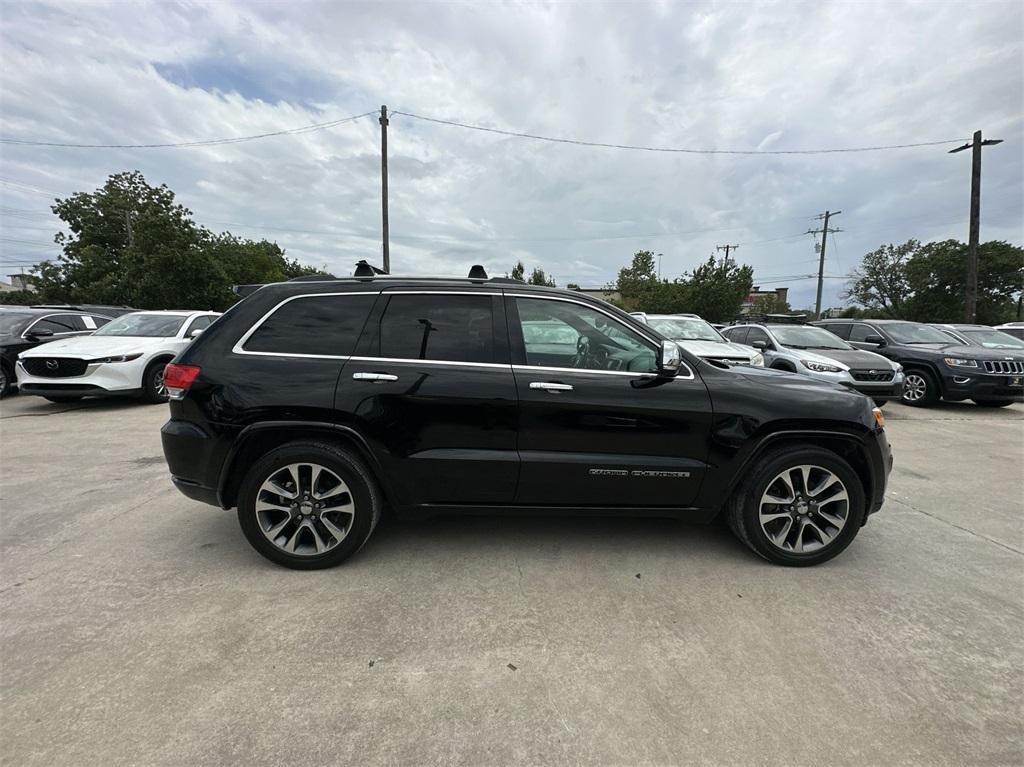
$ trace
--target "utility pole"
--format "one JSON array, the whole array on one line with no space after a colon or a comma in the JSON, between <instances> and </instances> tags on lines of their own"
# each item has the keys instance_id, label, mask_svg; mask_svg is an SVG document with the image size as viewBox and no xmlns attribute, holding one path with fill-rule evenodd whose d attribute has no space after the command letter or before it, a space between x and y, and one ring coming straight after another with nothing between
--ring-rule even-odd
<instances>
[{"instance_id":1,"label":"utility pole","mask_svg":"<svg viewBox=\"0 0 1024 767\"><path fill-rule=\"evenodd\" d=\"M808 229L807 234L822 234L822 239L820 251L815 310L816 317L820 319L824 272L824 265L826 250L827 234L842 231L841 229L829 229L829 221L831 217L841 214L841 211L832 212L827 210L815 218L823 221L822 229Z\"/></svg>"},{"instance_id":2,"label":"utility pole","mask_svg":"<svg viewBox=\"0 0 1024 767\"><path fill-rule=\"evenodd\" d=\"M381 126L381 171L382 193L382 229L383 251L383 272L390 274L389 227L388 198L388 162L387 131L388 121L386 105L381 105L379 122Z\"/></svg>"},{"instance_id":3,"label":"utility pole","mask_svg":"<svg viewBox=\"0 0 1024 767\"><path fill-rule=\"evenodd\" d=\"M663 254L658 254L658 267L657 274L659 281L661 277L661 266Z\"/></svg>"},{"instance_id":4,"label":"utility pole","mask_svg":"<svg viewBox=\"0 0 1024 767\"><path fill-rule=\"evenodd\" d=\"M134 237L131 220L130 211L126 211L125 213L127 232L128 247L131 248L134 246Z\"/></svg>"},{"instance_id":5,"label":"utility pole","mask_svg":"<svg viewBox=\"0 0 1024 767\"><path fill-rule=\"evenodd\" d=\"M981 171L981 147L1001 143L1003 140L982 140L982 130L974 132L972 141L948 152L957 153L972 148L972 162L970 206L969 242L966 285L965 290L965 321L973 324L976 320L978 251L980 228L980 193Z\"/></svg>"},{"instance_id":6,"label":"utility pole","mask_svg":"<svg viewBox=\"0 0 1024 767\"><path fill-rule=\"evenodd\" d=\"M725 245L719 245L715 247L717 251L725 250L725 255L723 263L727 266L731 257L729 255L732 250L738 249L739 245L735 244L727 244Z\"/></svg>"}]
</instances>

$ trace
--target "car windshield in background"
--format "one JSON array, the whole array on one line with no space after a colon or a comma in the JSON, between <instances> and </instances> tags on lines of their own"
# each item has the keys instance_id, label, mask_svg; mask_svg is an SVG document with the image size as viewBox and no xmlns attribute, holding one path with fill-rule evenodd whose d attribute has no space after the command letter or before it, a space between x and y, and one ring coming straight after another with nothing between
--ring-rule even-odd
<instances>
[{"instance_id":1,"label":"car windshield in background","mask_svg":"<svg viewBox=\"0 0 1024 767\"><path fill-rule=\"evenodd\" d=\"M939 329L928 326L911 323L893 323L884 325L886 331L897 343L908 344L926 344L933 343L950 345L957 342Z\"/></svg>"},{"instance_id":2,"label":"car windshield in background","mask_svg":"<svg viewBox=\"0 0 1024 767\"><path fill-rule=\"evenodd\" d=\"M812 326L790 325L773 325L770 330L780 342L785 346L793 348L816 349L849 350L851 347L832 333L822 328Z\"/></svg>"},{"instance_id":3,"label":"car windshield in background","mask_svg":"<svg viewBox=\"0 0 1024 767\"><path fill-rule=\"evenodd\" d=\"M106 324L92 335L97 336L167 337L174 337L181 327L186 318L180 315L158 314L143 314L139 313L125 315Z\"/></svg>"},{"instance_id":4,"label":"car windshield in background","mask_svg":"<svg viewBox=\"0 0 1024 767\"><path fill-rule=\"evenodd\" d=\"M1024 349L1024 341L1001 331L990 329L972 329L956 331L970 340L987 348L997 348Z\"/></svg>"},{"instance_id":5,"label":"car windshield in background","mask_svg":"<svg viewBox=\"0 0 1024 767\"><path fill-rule=\"evenodd\" d=\"M30 321L34 317L39 315L19 312L9 312L5 311L0 313L0 336L13 335L19 334Z\"/></svg>"},{"instance_id":6,"label":"car windshield in background","mask_svg":"<svg viewBox=\"0 0 1024 767\"><path fill-rule=\"evenodd\" d=\"M693 318L649 318L648 324L663 336L672 340L694 340L720 342L726 341L709 323L701 319Z\"/></svg>"}]
</instances>

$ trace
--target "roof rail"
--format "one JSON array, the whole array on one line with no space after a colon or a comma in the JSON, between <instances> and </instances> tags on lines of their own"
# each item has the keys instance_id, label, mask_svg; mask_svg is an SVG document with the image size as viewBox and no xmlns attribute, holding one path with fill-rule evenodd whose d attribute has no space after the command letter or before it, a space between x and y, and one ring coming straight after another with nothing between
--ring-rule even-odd
<instances>
[{"instance_id":1,"label":"roof rail","mask_svg":"<svg viewBox=\"0 0 1024 767\"><path fill-rule=\"evenodd\" d=\"M807 314L754 314L740 315L735 319L733 324L751 323L790 324L808 324Z\"/></svg>"},{"instance_id":2,"label":"roof rail","mask_svg":"<svg viewBox=\"0 0 1024 767\"><path fill-rule=\"evenodd\" d=\"M288 279L288 282L296 282L317 281L332 280L337 279L334 275L328 273L318 274L304 275Z\"/></svg>"}]
</instances>

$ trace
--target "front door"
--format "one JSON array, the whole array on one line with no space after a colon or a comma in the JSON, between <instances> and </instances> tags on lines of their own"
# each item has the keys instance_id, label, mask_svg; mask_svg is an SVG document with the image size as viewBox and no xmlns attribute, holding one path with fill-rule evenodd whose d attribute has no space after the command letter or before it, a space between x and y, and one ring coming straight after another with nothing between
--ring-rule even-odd
<instances>
[{"instance_id":1,"label":"front door","mask_svg":"<svg viewBox=\"0 0 1024 767\"><path fill-rule=\"evenodd\" d=\"M657 342L622 323L615 315L584 302L554 297L510 295L505 300L519 408L518 446L521 466L516 503L523 506L684 507L696 496L706 470L707 442L712 412L708 393L698 374L684 365L677 379L655 378Z\"/></svg>"},{"instance_id":2,"label":"front door","mask_svg":"<svg viewBox=\"0 0 1024 767\"><path fill-rule=\"evenodd\" d=\"M506 505L513 501L519 464L515 448L516 389L509 361L503 306L499 292L415 291L384 291L368 321L355 356L351 357L342 371L335 396L338 410L355 414L358 429L369 438L401 505Z\"/></svg>"}]
</instances>

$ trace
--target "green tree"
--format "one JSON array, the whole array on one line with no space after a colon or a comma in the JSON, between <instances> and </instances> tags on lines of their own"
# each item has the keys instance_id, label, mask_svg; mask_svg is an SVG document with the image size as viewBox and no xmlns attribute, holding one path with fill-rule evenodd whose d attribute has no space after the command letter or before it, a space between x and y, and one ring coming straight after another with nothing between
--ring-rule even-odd
<instances>
[{"instance_id":1,"label":"green tree","mask_svg":"<svg viewBox=\"0 0 1024 767\"><path fill-rule=\"evenodd\" d=\"M11 290L13 291L0 292L0 304L11 305L30 305L40 303L40 297L37 292L24 290Z\"/></svg>"},{"instance_id":2,"label":"green tree","mask_svg":"<svg viewBox=\"0 0 1024 767\"><path fill-rule=\"evenodd\" d=\"M913 294L906 303L906 316L910 319L928 322L963 322L968 245L955 240L947 240L923 245L906 264L906 278ZM990 241L979 245L978 262L977 322L984 324L997 324L1015 319L1018 297L1024 288L1024 249L1003 241Z\"/></svg>"},{"instance_id":3,"label":"green tree","mask_svg":"<svg viewBox=\"0 0 1024 767\"><path fill-rule=\"evenodd\" d=\"M753 269L748 265L740 266L734 262L720 263L712 256L705 263L693 270L685 280L685 302L689 312L695 313L711 322L728 320L737 316L743 302L749 294L753 285Z\"/></svg>"},{"instance_id":4,"label":"green tree","mask_svg":"<svg viewBox=\"0 0 1024 767\"><path fill-rule=\"evenodd\" d=\"M907 279L906 264L920 249L920 243L914 239L900 245L884 245L864 256L860 267L853 270L846 290L842 296L867 308L880 311L886 318L905 318L906 303L911 293L911 287Z\"/></svg>"},{"instance_id":5,"label":"green tree","mask_svg":"<svg viewBox=\"0 0 1024 767\"><path fill-rule=\"evenodd\" d=\"M520 259L513 268L511 272L511 278L520 281L525 282L525 267Z\"/></svg>"},{"instance_id":6,"label":"green tree","mask_svg":"<svg viewBox=\"0 0 1024 767\"><path fill-rule=\"evenodd\" d=\"M529 284L541 286L556 287L556 282L552 279L548 279L542 267L533 267L529 280Z\"/></svg>"},{"instance_id":7,"label":"green tree","mask_svg":"<svg viewBox=\"0 0 1024 767\"><path fill-rule=\"evenodd\" d=\"M40 301L118 304L144 309L174 308L225 309L238 299L230 290L233 284L270 282L317 271L286 258L282 249L274 242L244 240L228 233L216 235L193 223L191 211L176 202L174 193L164 185L154 187L148 184L142 174L137 171L113 175L94 193L81 192L57 201L51 210L64 221L71 234L60 233L54 238L64 251L56 262L43 262L36 270Z\"/></svg>"},{"instance_id":8,"label":"green tree","mask_svg":"<svg viewBox=\"0 0 1024 767\"><path fill-rule=\"evenodd\" d=\"M620 293L623 305L637 310L648 311L639 307L650 301L650 296L644 296L657 288L659 282L655 262L655 254L651 251L642 250L635 252L630 265L621 269L613 288Z\"/></svg>"},{"instance_id":9,"label":"green tree","mask_svg":"<svg viewBox=\"0 0 1024 767\"><path fill-rule=\"evenodd\" d=\"M764 294L756 297L752 303L751 314L779 314L790 313L791 309L789 303L775 294Z\"/></svg>"}]
</instances>

